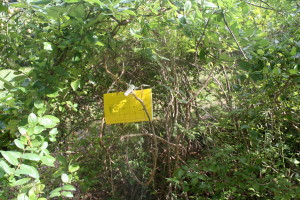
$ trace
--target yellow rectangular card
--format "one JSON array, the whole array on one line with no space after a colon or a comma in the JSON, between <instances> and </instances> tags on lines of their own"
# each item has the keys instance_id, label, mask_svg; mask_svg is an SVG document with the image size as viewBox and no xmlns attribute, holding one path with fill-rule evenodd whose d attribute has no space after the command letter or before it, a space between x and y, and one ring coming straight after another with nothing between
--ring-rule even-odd
<instances>
[{"instance_id":1,"label":"yellow rectangular card","mask_svg":"<svg viewBox=\"0 0 300 200\"><path fill-rule=\"evenodd\" d=\"M126 123L133 122L150 121L141 103L137 100L133 94L129 94L128 96L124 96L124 92L119 92L117 93L112 93L104 94L104 110L105 120L107 124ZM145 89L143 90L135 90L133 91L138 98L142 100L145 106L151 121L153 117L152 98L152 89Z\"/></svg>"}]
</instances>

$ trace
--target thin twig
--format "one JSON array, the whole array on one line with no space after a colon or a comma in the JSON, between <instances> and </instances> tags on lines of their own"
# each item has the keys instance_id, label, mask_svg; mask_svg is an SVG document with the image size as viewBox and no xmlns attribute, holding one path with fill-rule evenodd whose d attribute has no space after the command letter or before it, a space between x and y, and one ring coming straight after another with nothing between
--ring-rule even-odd
<instances>
[{"instance_id":1,"label":"thin twig","mask_svg":"<svg viewBox=\"0 0 300 200\"><path fill-rule=\"evenodd\" d=\"M149 179L145 184L141 184L144 185L149 185L154 179L154 178L156 171L157 166L158 152L158 146L157 137L151 137L153 138L153 139L155 151L153 157L153 166L150 178ZM150 117L150 115L142 99L138 98L136 94L133 92L132 91L133 96L140 102L145 112L150 123L153 135L155 135L156 136L154 126L152 121Z\"/></svg>"},{"instance_id":2,"label":"thin twig","mask_svg":"<svg viewBox=\"0 0 300 200\"><path fill-rule=\"evenodd\" d=\"M212 76L214 70L212 69L208 77L202 87L195 93L194 94L189 100L186 104L188 104L188 105L192 103L192 102L201 92L205 87L206 89L206 87L208 84Z\"/></svg>"},{"instance_id":3,"label":"thin twig","mask_svg":"<svg viewBox=\"0 0 300 200\"><path fill-rule=\"evenodd\" d=\"M175 147L176 147L179 145L169 142L163 138L153 134L149 134L145 133L143 134L133 134L125 135L120 138L122 142L124 139L124 138L133 137L142 137L144 136L155 137L161 141ZM183 148L180 144L179 146Z\"/></svg>"},{"instance_id":4,"label":"thin twig","mask_svg":"<svg viewBox=\"0 0 300 200\"><path fill-rule=\"evenodd\" d=\"M245 1L247 4L257 7L269 10L276 10L270 7L266 7L258 5ZM262 2L269 6L268 4L262 1L260 2Z\"/></svg>"},{"instance_id":5,"label":"thin twig","mask_svg":"<svg viewBox=\"0 0 300 200\"><path fill-rule=\"evenodd\" d=\"M226 19L224 12L222 10L222 14L224 22L229 31L236 43L239 49L243 55L243 56L247 61L248 59L246 55L242 49L233 32L229 26Z\"/></svg>"},{"instance_id":6,"label":"thin twig","mask_svg":"<svg viewBox=\"0 0 300 200\"><path fill-rule=\"evenodd\" d=\"M23 10L19 11L11 15L4 24L7 25L10 20L15 16L18 14L23 12Z\"/></svg>"},{"instance_id":7,"label":"thin twig","mask_svg":"<svg viewBox=\"0 0 300 200\"><path fill-rule=\"evenodd\" d=\"M196 50L195 55L194 61L195 60L194 62L196 63L198 54L198 49L203 38L204 38L205 34L205 32L211 19L211 16L207 21L204 27L201 37L197 40L195 50Z\"/></svg>"},{"instance_id":8,"label":"thin twig","mask_svg":"<svg viewBox=\"0 0 300 200\"><path fill-rule=\"evenodd\" d=\"M158 154L158 146L157 137L152 137L153 139L155 151L153 157L153 166L152 171L150 177L146 183L144 183L138 179L130 165L128 159L128 151L126 148L126 158L127 164L132 175L136 180L139 184L146 186L150 184L154 179L155 173L156 173ZM140 102L147 116L148 120L149 120L153 135L156 135L155 132L154 126L151 119L150 115L142 99L140 99L134 92L130 93L136 98L136 100ZM104 66L107 73L112 76L113 79L118 83L128 86L129 85L111 72L110 71L107 66L107 58L105 58L104 62Z\"/></svg>"},{"instance_id":9,"label":"thin twig","mask_svg":"<svg viewBox=\"0 0 300 200\"><path fill-rule=\"evenodd\" d=\"M300 128L299 127L294 124L296 123L292 123L292 125L300 134Z\"/></svg>"}]
</instances>

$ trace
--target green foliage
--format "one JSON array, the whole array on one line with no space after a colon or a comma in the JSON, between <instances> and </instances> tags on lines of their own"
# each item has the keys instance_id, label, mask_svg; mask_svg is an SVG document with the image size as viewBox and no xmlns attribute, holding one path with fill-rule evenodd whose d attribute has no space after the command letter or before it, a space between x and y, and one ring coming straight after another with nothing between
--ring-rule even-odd
<instances>
[{"instance_id":1,"label":"green foliage","mask_svg":"<svg viewBox=\"0 0 300 200\"><path fill-rule=\"evenodd\" d=\"M299 144L300 140L299 91L300 79L299 65L300 33L298 29L299 17L299 3L293 0L279 1L263 1L215 0L207 1L191 0L161 1L125 0L119 1L82 0L32 1L27 0L13 3L0 3L0 191L0 198L34 199L61 198L83 199L93 193L95 198L136 199L285 199L299 198ZM155 119L151 124L145 123L105 126L103 119L103 93L126 90L126 86L120 84L118 80L138 86L150 85L153 89ZM153 178L149 185L144 184L149 178ZM157 144L151 134L157 134Z\"/></svg>"}]
</instances>

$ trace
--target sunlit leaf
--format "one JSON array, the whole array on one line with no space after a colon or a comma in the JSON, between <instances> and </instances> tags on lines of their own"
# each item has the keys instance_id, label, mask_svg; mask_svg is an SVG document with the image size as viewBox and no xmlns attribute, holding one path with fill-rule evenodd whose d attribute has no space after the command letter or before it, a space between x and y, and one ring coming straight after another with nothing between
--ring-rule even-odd
<instances>
[{"instance_id":1,"label":"sunlit leaf","mask_svg":"<svg viewBox=\"0 0 300 200\"><path fill-rule=\"evenodd\" d=\"M21 135L26 135L27 133L27 129L24 127L18 127L18 129Z\"/></svg>"},{"instance_id":2,"label":"sunlit leaf","mask_svg":"<svg viewBox=\"0 0 300 200\"><path fill-rule=\"evenodd\" d=\"M62 196L70 198L75 196L70 192L66 191L65 191L64 190L61 194Z\"/></svg>"},{"instance_id":3,"label":"sunlit leaf","mask_svg":"<svg viewBox=\"0 0 300 200\"><path fill-rule=\"evenodd\" d=\"M262 49L258 49L260 50L257 50L257 53L260 55L264 55L264 51Z\"/></svg>"},{"instance_id":4,"label":"sunlit leaf","mask_svg":"<svg viewBox=\"0 0 300 200\"><path fill-rule=\"evenodd\" d=\"M76 80L72 82L71 81L71 86L74 91L76 91L78 88L80 84L80 80L78 79Z\"/></svg>"},{"instance_id":5,"label":"sunlit leaf","mask_svg":"<svg viewBox=\"0 0 300 200\"><path fill-rule=\"evenodd\" d=\"M40 125L42 125L47 128L52 128L56 126L60 121L57 117L50 115L46 115L40 118L39 119L38 121Z\"/></svg>"},{"instance_id":6,"label":"sunlit leaf","mask_svg":"<svg viewBox=\"0 0 300 200\"><path fill-rule=\"evenodd\" d=\"M36 125L38 123L38 119L36 115L33 113L31 113L28 117L28 123L31 125Z\"/></svg>"},{"instance_id":7,"label":"sunlit leaf","mask_svg":"<svg viewBox=\"0 0 300 200\"><path fill-rule=\"evenodd\" d=\"M23 164L21 164L20 168L16 170L15 174L16 173L17 174L21 174L28 175L36 179L39 179L39 174L36 168L35 167Z\"/></svg>"},{"instance_id":8,"label":"sunlit leaf","mask_svg":"<svg viewBox=\"0 0 300 200\"><path fill-rule=\"evenodd\" d=\"M44 45L44 50L48 50L49 51L53 50L52 47L51 43L49 42L45 42L43 43Z\"/></svg>"},{"instance_id":9,"label":"sunlit leaf","mask_svg":"<svg viewBox=\"0 0 300 200\"><path fill-rule=\"evenodd\" d=\"M184 7L184 12L185 14L189 12L192 6L191 1L186 1Z\"/></svg>"},{"instance_id":10,"label":"sunlit leaf","mask_svg":"<svg viewBox=\"0 0 300 200\"><path fill-rule=\"evenodd\" d=\"M55 197L61 196L60 190L61 192L62 188L60 187L59 187L55 189L50 192L50 198Z\"/></svg>"},{"instance_id":11,"label":"sunlit leaf","mask_svg":"<svg viewBox=\"0 0 300 200\"><path fill-rule=\"evenodd\" d=\"M79 165L75 164L73 164L69 165L69 169L68 167L69 172L73 173L74 172L78 170L80 168Z\"/></svg>"},{"instance_id":12,"label":"sunlit leaf","mask_svg":"<svg viewBox=\"0 0 300 200\"><path fill-rule=\"evenodd\" d=\"M34 161L38 161L41 160L40 156L38 154L32 153L24 153L21 158Z\"/></svg>"},{"instance_id":13,"label":"sunlit leaf","mask_svg":"<svg viewBox=\"0 0 300 200\"><path fill-rule=\"evenodd\" d=\"M14 142L17 147L21 149L24 149L26 147L24 145L20 140L16 139L15 138Z\"/></svg>"},{"instance_id":14,"label":"sunlit leaf","mask_svg":"<svg viewBox=\"0 0 300 200\"><path fill-rule=\"evenodd\" d=\"M80 0L63 0L64 2L69 3L76 3L82 1Z\"/></svg>"},{"instance_id":15,"label":"sunlit leaf","mask_svg":"<svg viewBox=\"0 0 300 200\"><path fill-rule=\"evenodd\" d=\"M34 134L38 134L44 131L45 129L45 127L41 126L35 126L34 129Z\"/></svg>"},{"instance_id":16,"label":"sunlit leaf","mask_svg":"<svg viewBox=\"0 0 300 200\"><path fill-rule=\"evenodd\" d=\"M130 10L125 10L123 11L122 12L122 13L126 13L133 16L136 16L136 13L134 11Z\"/></svg>"},{"instance_id":17,"label":"sunlit leaf","mask_svg":"<svg viewBox=\"0 0 300 200\"><path fill-rule=\"evenodd\" d=\"M69 178L67 174L66 173L62 173L64 174L61 174L61 179L64 183L68 183L69 182Z\"/></svg>"},{"instance_id":18,"label":"sunlit leaf","mask_svg":"<svg viewBox=\"0 0 300 200\"><path fill-rule=\"evenodd\" d=\"M9 166L5 161L1 160L0 161L0 168L1 168L8 174L13 174L14 170L11 168Z\"/></svg>"},{"instance_id":19,"label":"sunlit leaf","mask_svg":"<svg viewBox=\"0 0 300 200\"><path fill-rule=\"evenodd\" d=\"M74 191L77 189L72 185L67 184L69 185L64 185L62 188L63 190L67 190Z\"/></svg>"},{"instance_id":20,"label":"sunlit leaf","mask_svg":"<svg viewBox=\"0 0 300 200\"><path fill-rule=\"evenodd\" d=\"M28 196L27 197L26 193L22 193L17 196L17 200L30 200Z\"/></svg>"},{"instance_id":21,"label":"sunlit leaf","mask_svg":"<svg viewBox=\"0 0 300 200\"><path fill-rule=\"evenodd\" d=\"M18 158L20 158L22 154L20 152L10 151L0 151L2 155L10 164L15 165L15 166L19 164Z\"/></svg>"},{"instance_id":22,"label":"sunlit leaf","mask_svg":"<svg viewBox=\"0 0 300 200\"><path fill-rule=\"evenodd\" d=\"M10 184L10 185L14 187L14 186L18 186L23 185L27 183L32 179L30 178L23 178L21 179L20 179Z\"/></svg>"},{"instance_id":23,"label":"sunlit leaf","mask_svg":"<svg viewBox=\"0 0 300 200\"><path fill-rule=\"evenodd\" d=\"M41 146L40 149L43 150L47 149L48 145L48 142L46 141L44 141Z\"/></svg>"},{"instance_id":24,"label":"sunlit leaf","mask_svg":"<svg viewBox=\"0 0 300 200\"><path fill-rule=\"evenodd\" d=\"M102 6L105 4L103 3L99 0L84 0L84 1L89 3L92 4L98 4L98 5Z\"/></svg>"},{"instance_id":25,"label":"sunlit leaf","mask_svg":"<svg viewBox=\"0 0 300 200\"><path fill-rule=\"evenodd\" d=\"M297 48L295 47L293 47L290 52L291 56L295 56L297 53Z\"/></svg>"},{"instance_id":26,"label":"sunlit leaf","mask_svg":"<svg viewBox=\"0 0 300 200\"><path fill-rule=\"evenodd\" d=\"M54 167L54 163L56 159L50 155L48 155L41 157L41 160L43 164L48 165L46 166Z\"/></svg>"},{"instance_id":27,"label":"sunlit leaf","mask_svg":"<svg viewBox=\"0 0 300 200\"><path fill-rule=\"evenodd\" d=\"M218 6L213 3L206 1L204 1L203 6L209 8L218 8L216 7ZM203 1L198 0L199 3Z\"/></svg>"}]
</instances>

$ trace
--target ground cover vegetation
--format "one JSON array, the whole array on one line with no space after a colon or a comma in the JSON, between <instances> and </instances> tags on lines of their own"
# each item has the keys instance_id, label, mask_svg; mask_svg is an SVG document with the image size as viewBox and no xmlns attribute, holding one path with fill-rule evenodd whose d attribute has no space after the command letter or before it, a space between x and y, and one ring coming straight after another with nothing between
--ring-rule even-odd
<instances>
[{"instance_id":1,"label":"ground cover vegetation","mask_svg":"<svg viewBox=\"0 0 300 200\"><path fill-rule=\"evenodd\" d=\"M29 0L11 1L3 0L0 4L0 181L0 199L34 200L57 199L265 199L300 199L300 99L299 95L300 81L300 33L299 24L300 3L295 0L209 0ZM149 122L106 125L103 113L103 93L125 91L130 83L140 88L153 88L154 121Z\"/></svg>"}]
</instances>

